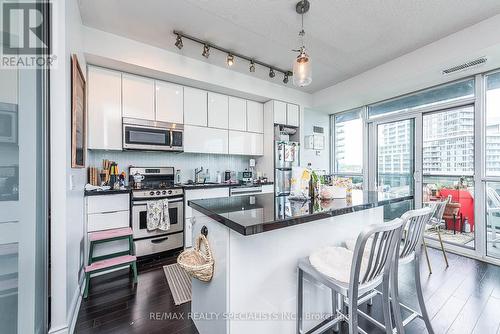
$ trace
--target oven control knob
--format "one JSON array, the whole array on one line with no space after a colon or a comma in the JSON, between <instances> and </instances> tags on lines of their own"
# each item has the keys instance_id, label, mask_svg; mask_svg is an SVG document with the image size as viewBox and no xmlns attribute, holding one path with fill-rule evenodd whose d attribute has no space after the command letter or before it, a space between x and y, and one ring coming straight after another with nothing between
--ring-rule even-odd
<instances>
[{"instance_id":1,"label":"oven control knob","mask_svg":"<svg viewBox=\"0 0 500 334\"><path fill-rule=\"evenodd\" d=\"M169 189L168 194L172 194L172 190L170 190Z\"/></svg>"},{"instance_id":2,"label":"oven control knob","mask_svg":"<svg viewBox=\"0 0 500 334\"><path fill-rule=\"evenodd\" d=\"M160 195L161 193L162 192L158 191L157 190L156 195Z\"/></svg>"},{"instance_id":3,"label":"oven control knob","mask_svg":"<svg viewBox=\"0 0 500 334\"><path fill-rule=\"evenodd\" d=\"M152 191L148 194L153 195L155 194L154 191Z\"/></svg>"},{"instance_id":4,"label":"oven control knob","mask_svg":"<svg viewBox=\"0 0 500 334\"><path fill-rule=\"evenodd\" d=\"M162 190L162 194L165 195L166 193L165 189L163 192Z\"/></svg>"}]
</instances>

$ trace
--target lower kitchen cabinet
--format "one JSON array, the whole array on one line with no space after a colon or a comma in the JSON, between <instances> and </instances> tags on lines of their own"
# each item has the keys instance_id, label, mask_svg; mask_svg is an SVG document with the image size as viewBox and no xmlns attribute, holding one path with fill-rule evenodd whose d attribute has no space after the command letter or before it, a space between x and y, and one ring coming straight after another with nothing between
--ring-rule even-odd
<instances>
[{"instance_id":1,"label":"lower kitchen cabinet","mask_svg":"<svg viewBox=\"0 0 500 334\"><path fill-rule=\"evenodd\" d=\"M129 194L124 194L95 195L86 197L86 213L87 233L85 247L85 266L88 262L88 253L89 247L88 234L93 232L126 227L130 227L130 203ZM128 250L129 245L127 240L116 240L113 241L95 245L94 256L101 256ZM109 271L106 271L95 275L103 274ZM121 268L110 270L111 271L121 269Z\"/></svg>"},{"instance_id":2,"label":"lower kitchen cabinet","mask_svg":"<svg viewBox=\"0 0 500 334\"><path fill-rule=\"evenodd\" d=\"M185 248L191 247L193 240L193 233L192 226L194 225L192 208L188 206L188 201L191 200L201 199L216 198L220 198L229 197L229 187L220 187L222 188L204 189L185 189L185 208L184 212L185 218L185 224L184 226L185 232L184 242ZM196 236L200 231L195 231Z\"/></svg>"},{"instance_id":3,"label":"lower kitchen cabinet","mask_svg":"<svg viewBox=\"0 0 500 334\"><path fill-rule=\"evenodd\" d=\"M204 127L185 125L184 130L184 152L197 153L227 154L228 154L228 130Z\"/></svg>"},{"instance_id":4,"label":"lower kitchen cabinet","mask_svg":"<svg viewBox=\"0 0 500 334\"><path fill-rule=\"evenodd\" d=\"M242 155L246 155L259 156L263 155L263 134L246 132L240 131L235 131L229 130L229 154Z\"/></svg>"}]
</instances>

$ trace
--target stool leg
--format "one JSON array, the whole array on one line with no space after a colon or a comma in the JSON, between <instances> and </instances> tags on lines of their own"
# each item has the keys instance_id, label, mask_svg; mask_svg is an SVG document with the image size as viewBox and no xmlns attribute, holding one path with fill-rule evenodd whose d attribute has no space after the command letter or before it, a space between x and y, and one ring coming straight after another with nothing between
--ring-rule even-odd
<instances>
[{"instance_id":1,"label":"stool leg","mask_svg":"<svg viewBox=\"0 0 500 334\"><path fill-rule=\"evenodd\" d=\"M429 274L432 274L432 270L430 260L428 254L427 246L425 242L425 240L423 240L423 246L425 254L428 267L429 270Z\"/></svg>"},{"instance_id":2,"label":"stool leg","mask_svg":"<svg viewBox=\"0 0 500 334\"><path fill-rule=\"evenodd\" d=\"M133 237L131 236L128 237L129 243L129 254L131 255L135 255L135 246L133 241Z\"/></svg>"},{"instance_id":3,"label":"stool leg","mask_svg":"<svg viewBox=\"0 0 500 334\"><path fill-rule=\"evenodd\" d=\"M94 246L94 242L91 241L89 246L89 250L88 265L92 264L93 260L92 262L93 254Z\"/></svg>"},{"instance_id":4,"label":"stool leg","mask_svg":"<svg viewBox=\"0 0 500 334\"><path fill-rule=\"evenodd\" d=\"M442 252L445 260L446 266L448 269L449 265L446 253L444 247L443 241L442 240L440 231L440 227L438 226L437 228L438 236ZM427 252L426 253L427 255Z\"/></svg>"},{"instance_id":5,"label":"stool leg","mask_svg":"<svg viewBox=\"0 0 500 334\"><path fill-rule=\"evenodd\" d=\"M303 272L299 267L298 272L298 287L297 308L297 334L301 334L302 332L303 320Z\"/></svg>"},{"instance_id":6,"label":"stool leg","mask_svg":"<svg viewBox=\"0 0 500 334\"><path fill-rule=\"evenodd\" d=\"M133 271L133 277L134 275L133 283L136 284L137 284L137 266L136 262L133 262L131 266Z\"/></svg>"},{"instance_id":7,"label":"stool leg","mask_svg":"<svg viewBox=\"0 0 500 334\"><path fill-rule=\"evenodd\" d=\"M417 297L422 316L429 334L434 334L434 332L426 309L422 290L420 274L419 268L420 266L420 255L416 252L415 259L415 280Z\"/></svg>"},{"instance_id":8,"label":"stool leg","mask_svg":"<svg viewBox=\"0 0 500 334\"><path fill-rule=\"evenodd\" d=\"M399 300L399 296L398 279L399 262L395 260L393 271L390 276L390 291L392 299L391 303L393 311L396 328L398 334L404 334L404 329L403 322L401 312L401 308Z\"/></svg>"},{"instance_id":9,"label":"stool leg","mask_svg":"<svg viewBox=\"0 0 500 334\"><path fill-rule=\"evenodd\" d=\"M84 292L84 298L85 300L88 296L90 281L90 273L86 273L85 275L86 277L85 281L86 280Z\"/></svg>"},{"instance_id":10,"label":"stool leg","mask_svg":"<svg viewBox=\"0 0 500 334\"><path fill-rule=\"evenodd\" d=\"M332 294L332 316L335 317L339 314L339 299L337 291L331 290ZM333 327L333 331L335 332L339 332L340 328L340 322L337 322Z\"/></svg>"},{"instance_id":11,"label":"stool leg","mask_svg":"<svg viewBox=\"0 0 500 334\"><path fill-rule=\"evenodd\" d=\"M355 291L356 294L352 293L352 294L349 298L349 334L356 334L359 332L358 327L358 312L357 295L357 291Z\"/></svg>"},{"instance_id":12,"label":"stool leg","mask_svg":"<svg viewBox=\"0 0 500 334\"><path fill-rule=\"evenodd\" d=\"M386 328L386 333L389 334L393 334L392 321L391 317L390 304L390 275L388 274L384 274L383 283L382 299L383 307L384 321ZM398 334L403 333L398 331ZM395 312L397 311L396 309Z\"/></svg>"}]
</instances>

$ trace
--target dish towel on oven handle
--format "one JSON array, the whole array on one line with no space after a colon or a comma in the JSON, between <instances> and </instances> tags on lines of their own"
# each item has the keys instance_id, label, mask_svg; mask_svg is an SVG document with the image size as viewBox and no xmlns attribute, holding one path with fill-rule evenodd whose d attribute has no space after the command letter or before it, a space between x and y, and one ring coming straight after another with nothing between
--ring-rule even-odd
<instances>
[{"instance_id":1,"label":"dish towel on oven handle","mask_svg":"<svg viewBox=\"0 0 500 334\"><path fill-rule=\"evenodd\" d=\"M150 201L147 202L147 230L150 231L158 229L160 230L167 231L170 227L170 223L168 203L168 199L160 199L162 200Z\"/></svg>"}]
</instances>

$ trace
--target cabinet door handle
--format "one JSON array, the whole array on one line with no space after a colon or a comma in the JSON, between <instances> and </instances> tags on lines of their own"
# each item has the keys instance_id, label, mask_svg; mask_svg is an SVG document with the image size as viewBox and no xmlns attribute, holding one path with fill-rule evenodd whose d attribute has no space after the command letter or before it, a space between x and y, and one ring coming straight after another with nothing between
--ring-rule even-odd
<instances>
[{"instance_id":1,"label":"cabinet door handle","mask_svg":"<svg viewBox=\"0 0 500 334\"><path fill-rule=\"evenodd\" d=\"M115 211L110 211L100 212L100 214L108 214L121 212L123 210L113 210Z\"/></svg>"}]
</instances>

